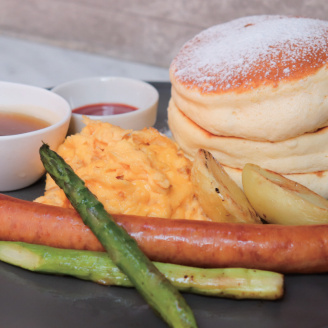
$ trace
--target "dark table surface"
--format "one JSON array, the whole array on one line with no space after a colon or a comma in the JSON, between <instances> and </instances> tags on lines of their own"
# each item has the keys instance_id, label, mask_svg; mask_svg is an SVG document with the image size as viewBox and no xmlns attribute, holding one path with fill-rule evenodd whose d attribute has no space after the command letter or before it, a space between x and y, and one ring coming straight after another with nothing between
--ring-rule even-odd
<instances>
[{"instance_id":1,"label":"dark table surface","mask_svg":"<svg viewBox=\"0 0 328 328\"><path fill-rule=\"evenodd\" d=\"M91 282L81 281L74 278L53 276L29 272L5 263L0 263L0 328L69 328L138 327L143 328L166 327L165 323L155 316L149 307L134 289L128 289L116 287L104 287ZM183 294L195 315L200 328L224 327L239 328L254 328L258 327L273 328L328 328L328 274L318 274L316 275L287 275L285 281L285 295L283 299L278 301L236 300L213 298L187 294ZM154 82L153 85L158 89L160 96L158 115L155 127L160 130L167 129L167 115L166 110L170 94L170 83ZM5 193L11 196L27 200L32 200L43 194L44 184L44 177L35 184L25 189Z\"/></svg>"}]
</instances>

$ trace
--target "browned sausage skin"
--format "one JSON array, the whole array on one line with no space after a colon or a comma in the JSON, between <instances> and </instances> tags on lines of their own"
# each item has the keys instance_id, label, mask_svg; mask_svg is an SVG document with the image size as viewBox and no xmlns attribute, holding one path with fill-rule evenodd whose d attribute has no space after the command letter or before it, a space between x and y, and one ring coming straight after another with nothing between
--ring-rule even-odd
<instances>
[{"instance_id":1,"label":"browned sausage skin","mask_svg":"<svg viewBox=\"0 0 328 328\"><path fill-rule=\"evenodd\" d=\"M113 215L116 222L124 227L130 235L136 239L140 247L151 260L208 268L233 267L238 267L268 270L283 273L316 273L328 271L328 225L302 226L255 225L219 223L211 222L167 219L120 215ZM0 240L20 241L62 248L82 249L96 251L104 250L99 242L90 230L83 223L80 217L75 210L34 203L17 199L0 194Z\"/></svg>"},{"instance_id":2,"label":"browned sausage skin","mask_svg":"<svg viewBox=\"0 0 328 328\"><path fill-rule=\"evenodd\" d=\"M26 201L0 194L0 240L7 241L19 241L56 247L60 248L75 249L98 251L104 251L103 247L87 226L85 226L79 214L74 209L68 209Z\"/></svg>"}]
</instances>

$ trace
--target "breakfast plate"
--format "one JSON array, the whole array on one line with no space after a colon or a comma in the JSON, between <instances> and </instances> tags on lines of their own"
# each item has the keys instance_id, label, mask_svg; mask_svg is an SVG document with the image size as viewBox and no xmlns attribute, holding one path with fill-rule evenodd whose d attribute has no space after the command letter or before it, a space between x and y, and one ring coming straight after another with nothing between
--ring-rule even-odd
<instances>
[{"instance_id":1,"label":"breakfast plate","mask_svg":"<svg viewBox=\"0 0 328 328\"><path fill-rule=\"evenodd\" d=\"M106 287L69 277L59 277L29 272L5 263L0 263L0 304L1 326L7 328L22 327L26 328L77 327L144 327L166 327L165 323L157 317L135 290L117 287ZM184 294L186 300L194 312L197 321L200 328L211 327L253 327L306 328L310 327L321 328L328 327L328 313L326 309L328 298L328 274L314 274L312 275L286 275L285 280L285 297L278 301L237 300L214 298L188 294ZM167 132L167 107L170 96L171 83L162 83L158 82L153 84L160 94L157 121L155 127L162 132ZM4 194L31 201L44 193L44 177L30 187Z\"/></svg>"}]
</instances>

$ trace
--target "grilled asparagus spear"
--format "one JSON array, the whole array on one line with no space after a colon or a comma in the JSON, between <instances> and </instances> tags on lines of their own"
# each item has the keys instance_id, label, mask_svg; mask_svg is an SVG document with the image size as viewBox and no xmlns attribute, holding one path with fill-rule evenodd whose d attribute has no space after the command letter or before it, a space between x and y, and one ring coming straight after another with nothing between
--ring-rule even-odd
<instances>
[{"instance_id":1,"label":"grilled asparagus spear","mask_svg":"<svg viewBox=\"0 0 328 328\"><path fill-rule=\"evenodd\" d=\"M194 315L184 299L178 291L160 272L144 254L139 248L135 240L129 236L126 231L115 223L110 214L106 212L103 206L89 190L81 179L77 176L69 165L57 154L49 149L48 145L44 144L40 149L41 160L46 170L51 176L59 187L62 188L72 205L80 215L84 223L88 226L103 245L112 261L116 264L121 271L126 274L134 286L156 313L162 317L171 327L180 328L187 328L197 327Z\"/></svg>"},{"instance_id":2,"label":"grilled asparagus spear","mask_svg":"<svg viewBox=\"0 0 328 328\"><path fill-rule=\"evenodd\" d=\"M68 250L17 242L0 241L0 260L32 271L51 274L68 275L106 285L114 285L126 287L133 287L133 285L125 274L121 272L118 268L110 259L106 253L76 250ZM274 300L283 296L283 275L276 273L258 270L234 268L232 269L201 269L171 264L159 263L154 262L154 264L165 276L177 288L181 291L204 295L242 299L249 298Z\"/></svg>"}]
</instances>

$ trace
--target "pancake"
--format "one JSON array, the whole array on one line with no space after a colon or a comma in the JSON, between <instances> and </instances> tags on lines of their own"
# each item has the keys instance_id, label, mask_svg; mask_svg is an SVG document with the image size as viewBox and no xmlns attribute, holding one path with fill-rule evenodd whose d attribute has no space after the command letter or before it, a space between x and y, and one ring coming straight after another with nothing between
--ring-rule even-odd
<instances>
[{"instance_id":1,"label":"pancake","mask_svg":"<svg viewBox=\"0 0 328 328\"><path fill-rule=\"evenodd\" d=\"M316 172L300 174L291 174L283 175L287 178L305 186L316 193L325 198L328 199L328 171L319 171L321 172ZM243 190L242 181L242 169L236 169L224 166L224 168L229 175L237 184Z\"/></svg>"},{"instance_id":2,"label":"pancake","mask_svg":"<svg viewBox=\"0 0 328 328\"><path fill-rule=\"evenodd\" d=\"M313 133L307 133L297 137L282 141L276 142L272 142L256 141L232 137L222 137L211 134L196 124L178 109L172 98L169 103L168 112L169 126L176 141L185 153L192 157L194 157L199 148L207 149L221 164L234 168L243 168L246 163L253 163L279 173L304 173L320 171L324 171L328 169L328 127L319 130Z\"/></svg>"},{"instance_id":3,"label":"pancake","mask_svg":"<svg viewBox=\"0 0 328 328\"><path fill-rule=\"evenodd\" d=\"M328 22L313 19L279 16L250 16L212 27L202 32L185 44L173 61L170 68L170 76L172 84L172 96L179 109L198 125L214 135L231 136L253 140L268 141L280 141L296 137L308 132L312 132L328 125L328 97L326 97L328 88Z\"/></svg>"}]
</instances>

